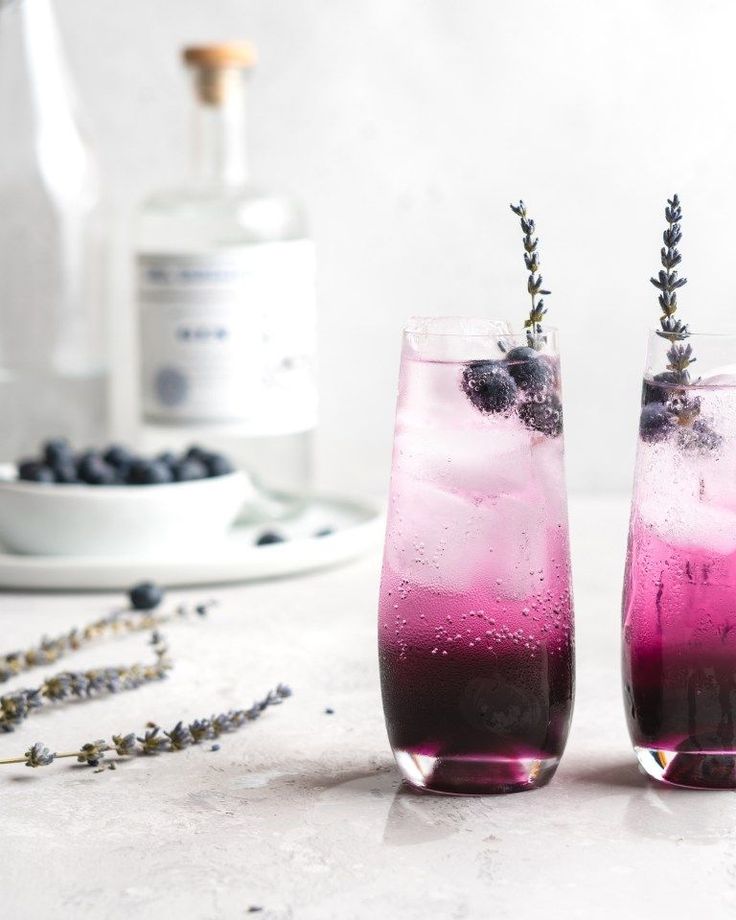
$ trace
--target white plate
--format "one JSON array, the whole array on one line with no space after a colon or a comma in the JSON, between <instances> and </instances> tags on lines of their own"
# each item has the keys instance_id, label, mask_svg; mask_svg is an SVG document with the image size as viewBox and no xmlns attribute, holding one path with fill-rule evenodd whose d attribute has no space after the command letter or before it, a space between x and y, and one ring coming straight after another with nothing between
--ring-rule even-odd
<instances>
[{"instance_id":1,"label":"white plate","mask_svg":"<svg viewBox=\"0 0 736 920\"><path fill-rule=\"evenodd\" d=\"M288 521L248 526L235 526L221 543L168 555L62 557L54 556L27 556L0 551L0 588L74 590L120 590L140 580L154 580L170 586L239 582L293 574L344 563L378 547L383 537L383 516L377 505L364 501L320 495L301 514ZM260 546L254 546L255 536L266 530L277 531L287 537L286 542ZM314 537L317 531L328 526L335 531L330 536Z\"/></svg>"}]
</instances>

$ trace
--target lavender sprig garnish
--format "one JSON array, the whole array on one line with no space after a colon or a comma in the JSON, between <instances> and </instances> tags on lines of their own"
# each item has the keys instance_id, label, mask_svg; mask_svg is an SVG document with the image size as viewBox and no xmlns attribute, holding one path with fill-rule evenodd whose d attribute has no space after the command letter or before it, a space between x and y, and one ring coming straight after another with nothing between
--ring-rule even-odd
<instances>
[{"instance_id":1,"label":"lavender sprig garnish","mask_svg":"<svg viewBox=\"0 0 736 920\"><path fill-rule=\"evenodd\" d=\"M232 710L212 716L208 719L198 719L187 725L181 720L169 731L161 731L159 726L151 725L140 736L134 732L112 735L110 741L100 739L83 744L79 750L59 753L52 752L41 742L36 742L20 757L0 760L0 765L21 764L34 768L45 766L64 758L74 758L80 763L97 768L107 752L115 752L119 758L179 751L185 748L236 730L248 723L256 720L270 707L279 705L292 695L291 688L281 683L261 699L256 701L247 709Z\"/></svg>"},{"instance_id":2,"label":"lavender sprig garnish","mask_svg":"<svg viewBox=\"0 0 736 920\"><path fill-rule=\"evenodd\" d=\"M539 239L535 237L535 221L529 217L524 203L521 199L517 205L511 204L511 209L520 219L521 227L523 232L524 262L529 274L527 281L527 290L531 298L531 306L529 316L523 325L527 331L527 338L529 346L537 350L541 349L545 341L542 326L543 319L547 311L544 305L543 297L551 294L550 290L543 289L543 279L539 271L540 262L538 250Z\"/></svg>"},{"instance_id":3,"label":"lavender sprig garnish","mask_svg":"<svg viewBox=\"0 0 736 920\"><path fill-rule=\"evenodd\" d=\"M693 356L691 346L679 344L690 335L688 326L675 316L678 309L677 291L687 283L687 278L679 276L676 268L683 260L678 248L682 238L681 224L682 210L678 195L674 194L672 198L667 200L665 215L667 226L663 234L664 245L661 249L661 263L663 267L656 278L650 278L651 283L660 291L658 299L662 312L658 334L672 343L667 353L668 362L667 369L678 377L678 381L686 385L690 379L689 368L696 360Z\"/></svg>"},{"instance_id":4,"label":"lavender sprig garnish","mask_svg":"<svg viewBox=\"0 0 736 920\"><path fill-rule=\"evenodd\" d=\"M117 610L80 628L75 628L54 638L42 637L38 644L26 649L0 655L0 684L19 674L37 667L47 666L72 653L96 641L120 635L147 631L191 616L204 617L215 604L213 599L190 605L181 604L169 612L156 613L151 610Z\"/></svg>"},{"instance_id":5,"label":"lavender sprig garnish","mask_svg":"<svg viewBox=\"0 0 736 920\"><path fill-rule=\"evenodd\" d=\"M65 671L47 678L39 687L22 689L0 696L0 732L11 732L32 713L48 705L74 700L84 700L106 694L112 694L135 689L147 683L164 679L172 666L163 636L155 634L152 638L155 661L148 664L136 663L132 665L98 668L81 671Z\"/></svg>"},{"instance_id":6,"label":"lavender sprig garnish","mask_svg":"<svg viewBox=\"0 0 736 920\"><path fill-rule=\"evenodd\" d=\"M674 438L683 450L705 453L717 450L724 438L701 415L701 399L689 389L692 384L690 369L695 362L692 345L684 341L691 335L688 326L676 316L678 308L678 292L687 282L687 278L679 276L677 268L683 260L680 251L682 210L679 198L676 193L667 203L665 210L666 228L663 234L663 246L660 252L662 268L650 281L659 291L658 301L662 313L657 334L668 341L666 370L656 373L644 383L639 429L642 440L651 443L659 443Z\"/></svg>"}]
</instances>

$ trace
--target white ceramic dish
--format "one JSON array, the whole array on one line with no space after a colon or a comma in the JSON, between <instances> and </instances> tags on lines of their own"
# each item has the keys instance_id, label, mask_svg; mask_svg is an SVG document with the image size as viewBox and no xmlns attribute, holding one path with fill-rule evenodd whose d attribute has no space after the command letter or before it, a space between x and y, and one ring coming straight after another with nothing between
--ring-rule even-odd
<instances>
[{"instance_id":1,"label":"white ceramic dish","mask_svg":"<svg viewBox=\"0 0 736 920\"><path fill-rule=\"evenodd\" d=\"M140 580L150 579L171 586L240 582L301 573L347 562L380 547L384 531L383 515L375 503L332 497L318 497L294 520L275 524L232 528L225 539L213 545L176 552L137 554L130 556L29 556L0 551L0 588L48 590L121 590ZM267 529L278 531L288 538L286 542L262 546L254 545L257 534ZM316 537L316 533L326 527L333 529L332 535Z\"/></svg>"},{"instance_id":2,"label":"white ceramic dish","mask_svg":"<svg viewBox=\"0 0 736 920\"><path fill-rule=\"evenodd\" d=\"M170 549L176 550L222 542L246 500L253 492L249 478L242 471L197 481L145 486L99 486L33 483L16 480L13 465L1 465L0 470L0 543L15 553L52 556L90 556L145 555Z\"/></svg>"}]
</instances>

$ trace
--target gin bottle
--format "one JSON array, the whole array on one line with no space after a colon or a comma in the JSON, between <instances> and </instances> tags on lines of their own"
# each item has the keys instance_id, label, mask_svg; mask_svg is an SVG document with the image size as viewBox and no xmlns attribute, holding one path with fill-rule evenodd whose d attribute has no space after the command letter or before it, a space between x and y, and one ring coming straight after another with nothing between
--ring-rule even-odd
<instances>
[{"instance_id":1,"label":"gin bottle","mask_svg":"<svg viewBox=\"0 0 736 920\"><path fill-rule=\"evenodd\" d=\"M107 381L104 324L104 228L99 204L97 168L93 151L84 131L49 0L0 0L0 459L14 459L35 449L44 437L64 435L80 446L103 440L106 433Z\"/></svg>"},{"instance_id":2,"label":"gin bottle","mask_svg":"<svg viewBox=\"0 0 736 920\"><path fill-rule=\"evenodd\" d=\"M265 193L251 184L246 153L246 84L256 53L248 42L189 47L182 54L193 81L193 140L190 177L182 187L160 190L149 196L139 212L136 232L143 439L147 446L173 447L196 441L226 451L247 471L264 494L278 492L302 497L309 486L311 435L316 423L314 254L301 211L289 197Z\"/></svg>"}]
</instances>

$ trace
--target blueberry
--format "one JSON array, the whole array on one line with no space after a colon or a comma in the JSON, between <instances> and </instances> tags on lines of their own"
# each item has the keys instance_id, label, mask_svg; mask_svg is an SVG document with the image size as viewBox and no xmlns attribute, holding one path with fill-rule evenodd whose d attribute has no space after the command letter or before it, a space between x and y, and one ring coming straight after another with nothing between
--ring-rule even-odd
<instances>
[{"instance_id":1,"label":"blueberry","mask_svg":"<svg viewBox=\"0 0 736 920\"><path fill-rule=\"evenodd\" d=\"M326 537L334 534L335 532L332 527L325 527L315 532L314 536L318 538Z\"/></svg>"},{"instance_id":2,"label":"blueberry","mask_svg":"<svg viewBox=\"0 0 736 920\"><path fill-rule=\"evenodd\" d=\"M526 427L535 430L552 437L556 437L561 434L563 427L562 405L559 398L552 392L543 399L532 399L522 402L518 409L519 417Z\"/></svg>"},{"instance_id":3,"label":"blueberry","mask_svg":"<svg viewBox=\"0 0 736 920\"><path fill-rule=\"evenodd\" d=\"M149 484L163 484L173 482L173 472L167 465L160 461L150 461L147 463L148 477Z\"/></svg>"},{"instance_id":4,"label":"blueberry","mask_svg":"<svg viewBox=\"0 0 736 920\"><path fill-rule=\"evenodd\" d=\"M521 346L510 350L505 356L506 368L520 389L537 394L554 383L554 373L551 364L532 347Z\"/></svg>"},{"instance_id":5,"label":"blueberry","mask_svg":"<svg viewBox=\"0 0 736 920\"><path fill-rule=\"evenodd\" d=\"M132 463L136 458L133 452L123 445L117 444L111 444L106 449L103 454L104 461L117 469L122 468L129 468Z\"/></svg>"},{"instance_id":6,"label":"blueberry","mask_svg":"<svg viewBox=\"0 0 736 920\"><path fill-rule=\"evenodd\" d=\"M644 406L641 411L640 422L640 438L646 442L661 442L668 438L676 426L675 418L662 403L655 402Z\"/></svg>"},{"instance_id":7,"label":"blueberry","mask_svg":"<svg viewBox=\"0 0 736 920\"><path fill-rule=\"evenodd\" d=\"M18 478L24 481L43 483L54 483L56 479L53 469L49 466L37 460L31 459L19 461L18 468Z\"/></svg>"},{"instance_id":8,"label":"blueberry","mask_svg":"<svg viewBox=\"0 0 736 920\"><path fill-rule=\"evenodd\" d=\"M142 459L137 459L131 465L126 476L126 484L133 485L142 485L151 484L151 475L150 468L154 461Z\"/></svg>"},{"instance_id":9,"label":"blueberry","mask_svg":"<svg viewBox=\"0 0 736 920\"><path fill-rule=\"evenodd\" d=\"M487 413L497 413L505 411L514 403L517 393L517 388L515 382L501 361L476 361L467 364L463 370L461 386L464 392L474 406L481 411Z\"/></svg>"},{"instance_id":10,"label":"blueberry","mask_svg":"<svg viewBox=\"0 0 736 920\"><path fill-rule=\"evenodd\" d=\"M723 437L717 432L703 419L696 419L691 426L679 426L677 434L678 443L684 450L693 450L703 453L717 450L723 442Z\"/></svg>"},{"instance_id":11,"label":"blueberry","mask_svg":"<svg viewBox=\"0 0 736 920\"><path fill-rule=\"evenodd\" d=\"M181 482L198 480L208 477L208 470L204 463L193 458L187 459L186 458L172 464L171 469L175 480Z\"/></svg>"},{"instance_id":12,"label":"blueberry","mask_svg":"<svg viewBox=\"0 0 736 920\"><path fill-rule=\"evenodd\" d=\"M87 451L77 460L77 474L79 479L86 484L95 485L110 485L115 483L116 476L114 468L104 461L100 453L96 451Z\"/></svg>"},{"instance_id":13,"label":"blueberry","mask_svg":"<svg viewBox=\"0 0 736 920\"><path fill-rule=\"evenodd\" d=\"M125 485L129 484L129 478L131 465L121 465L114 468L115 476L115 485Z\"/></svg>"},{"instance_id":14,"label":"blueberry","mask_svg":"<svg viewBox=\"0 0 736 920\"><path fill-rule=\"evenodd\" d=\"M185 457L188 459L195 459L204 462L209 454L208 452L198 445L192 445L186 450Z\"/></svg>"},{"instance_id":15,"label":"blueberry","mask_svg":"<svg viewBox=\"0 0 736 920\"><path fill-rule=\"evenodd\" d=\"M281 543L285 542L285 537L277 532L271 531L264 531L255 541L255 546L261 546Z\"/></svg>"},{"instance_id":16,"label":"blueberry","mask_svg":"<svg viewBox=\"0 0 736 920\"><path fill-rule=\"evenodd\" d=\"M49 466L53 467L61 463L66 463L73 462L74 456L71 446L66 438L55 438L45 442L43 446L43 454L44 462Z\"/></svg>"},{"instance_id":17,"label":"blueberry","mask_svg":"<svg viewBox=\"0 0 736 920\"><path fill-rule=\"evenodd\" d=\"M173 469L180 461L180 459L173 451L164 451L156 456L156 461L160 462Z\"/></svg>"},{"instance_id":18,"label":"blueberry","mask_svg":"<svg viewBox=\"0 0 736 920\"><path fill-rule=\"evenodd\" d=\"M168 483L173 480L173 474L170 468L162 462L155 460L145 460L139 459L132 464L128 473L127 479L127 483L131 485L155 485Z\"/></svg>"},{"instance_id":19,"label":"blueberry","mask_svg":"<svg viewBox=\"0 0 736 920\"><path fill-rule=\"evenodd\" d=\"M72 458L65 460L60 460L52 466L56 482L60 483L69 484L79 483L80 479L77 473L77 468L76 464Z\"/></svg>"},{"instance_id":20,"label":"blueberry","mask_svg":"<svg viewBox=\"0 0 736 920\"><path fill-rule=\"evenodd\" d=\"M80 453L76 456L75 461L78 467L89 464L91 462L96 462L100 461L104 462L102 455L98 450L89 449Z\"/></svg>"},{"instance_id":21,"label":"blueberry","mask_svg":"<svg viewBox=\"0 0 736 920\"><path fill-rule=\"evenodd\" d=\"M206 455L204 462L210 477L226 475L234 472L234 466L230 460L224 455L220 453L211 453Z\"/></svg>"},{"instance_id":22,"label":"blueberry","mask_svg":"<svg viewBox=\"0 0 736 920\"><path fill-rule=\"evenodd\" d=\"M128 593L129 598L132 608L138 610L151 610L159 606L164 596L164 592L161 587L151 582L141 582L130 589Z\"/></svg>"},{"instance_id":23,"label":"blueberry","mask_svg":"<svg viewBox=\"0 0 736 920\"><path fill-rule=\"evenodd\" d=\"M671 388L682 383L682 379L679 373L674 371L666 371L654 375L650 380L644 379L642 393L642 404L647 405L651 403L665 403L672 394Z\"/></svg>"}]
</instances>

